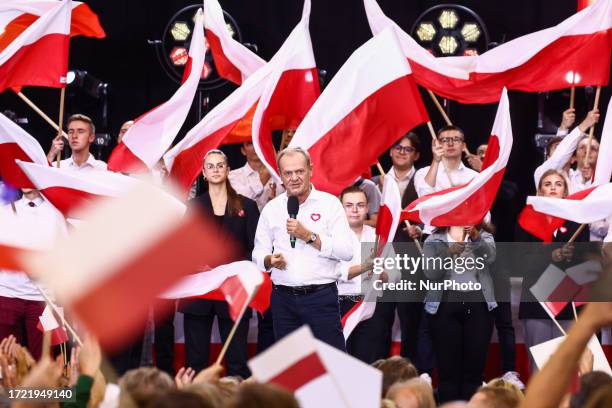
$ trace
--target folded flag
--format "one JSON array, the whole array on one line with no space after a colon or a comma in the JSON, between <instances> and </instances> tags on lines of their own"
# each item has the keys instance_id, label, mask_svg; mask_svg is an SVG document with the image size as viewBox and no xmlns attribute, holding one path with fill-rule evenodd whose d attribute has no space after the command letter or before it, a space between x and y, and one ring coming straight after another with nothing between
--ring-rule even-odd
<instances>
[{"instance_id":1,"label":"folded flag","mask_svg":"<svg viewBox=\"0 0 612 408\"><path fill-rule=\"evenodd\" d=\"M65 329L58 322L51 308L47 304L45 308L39 319L39 321L37 325L37 329L43 332L51 332L51 345L55 346L68 341L68 335ZM60 308L59 312L63 314L63 310L64 309Z\"/></svg>"}]
</instances>

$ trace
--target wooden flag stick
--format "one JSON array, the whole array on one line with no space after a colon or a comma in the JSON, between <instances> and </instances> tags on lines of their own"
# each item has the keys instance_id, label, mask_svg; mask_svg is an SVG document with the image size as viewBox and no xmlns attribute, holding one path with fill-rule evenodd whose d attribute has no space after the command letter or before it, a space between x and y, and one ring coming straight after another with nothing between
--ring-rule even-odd
<instances>
[{"instance_id":1,"label":"wooden flag stick","mask_svg":"<svg viewBox=\"0 0 612 408\"><path fill-rule=\"evenodd\" d=\"M68 329L72 336L79 346L83 346L83 343L78 335L71 325L67 322L62 313L60 313L59 309L55 303L51 300L40 286L34 283L35 286L40 293L43 297L47 305L51 308L55 315L59 316L62 326Z\"/></svg>"},{"instance_id":2,"label":"wooden flag stick","mask_svg":"<svg viewBox=\"0 0 612 408\"><path fill-rule=\"evenodd\" d=\"M578 318L576 306L574 301L571 302L571 303L574 316L574 317L577 322Z\"/></svg>"},{"instance_id":3,"label":"wooden flag stick","mask_svg":"<svg viewBox=\"0 0 612 408\"><path fill-rule=\"evenodd\" d=\"M37 106L28 98L21 92L18 92L17 95L29 106L44 120L53 127L56 131L60 130L57 124ZM62 131L62 136L66 137L67 139L67 135L66 133Z\"/></svg>"},{"instance_id":4,"label":"wooden flag stick","mask_svg":"<svg viewBox=\"0 0 612 408\"><path fill-rule=\"evenodd\" d=\"M435 143L439 143L438 139L435 132L432 124L431 121L428 121L427 124L429 131L433 141L435 141ZM455 185L454 184L450 175L446 169L445 167L444 170L444 171L448 178L451 187Z\"/></svg>"},{"instance_id":5,"label":"wooden flag stick","mask_svg":"<svg viewBox=\"0 0 612 408\"><path fill-rule=\"evenodd\" d=\"M582 232L587 225L588 224L581 224L568 241L568 243L571 243L575 241L580 233Z\"/></svg>"},{"instance_id":6,"label":"wooden flag stick","mask_svg":"<svg viewBox=\"0 0 612 408\"><path fill-rule=\"evenodd\" d=\"M422 254L423 252L422 247L418 239L417 238L413 238L413 240L419 252L420 253ZM404 220L406 227L410 228L411 226L409 220Z\"/></svg>"},{"instance_id":7,"label":"wooden flag stick","mask_svg":"<svg viewBox=\"0 0 612 408\"><path fill-rule=\"evenodd\" d=\"M249 305L258 291L260 287L260 285L255 288L255 289L248 299L241 311L238 317L234 323L230 332L227 338L224 343L222 348L218 356L215 364L220 364L223 359L239 325L244 314L247 309L248 309Z\"/></svg>"},{"instance_id":8,"label":"wooden flag stick","mask_svg":"<svg viewBox=\"0 0 612 408\"><path fill-rule=\"evenodd\" d=\"M432 91L428 89L427 91L430 97L434 103L436 107L442 116L448 126L452 125L452 123L446 112L441 105L436 96Z\"/></svg>"},{"instance_id":9,"label":"wooden flag stick","mask_svg":"<svg viewBox=\"0 0 612 408\"><path fill-rule=\"evenodd\" d=\"M557 319L551 316L553 321L557 327L561 332L565 337L567 334L566 332L557 320Z\"/></svg>"},{"instance_id":10,"label":"wooden flag stick","mask_svg":"<svg viewBox=\"0 0 612 408\"><path fill-rule=\"evenodd\" d=\"M584 160L584 164L585 166L589 166L589 159L591 147L592 140L594 135L594 132L595 124L592 125L589 131L589 135L587 147L585 156ZM601 90L601 86L598 86L596 91L593 109L594 110L598 108L600 98Z\"/></svg>"},{"instance_id":11,"label":"wooden flag stick","mask_svg":"<svg viewBox=\"0 0 612 408\"><path fill-rule=\"evenodd\" d=\"M63 87L62 89L61 87L60 100L59 114L58 125L58 136L62 136L62 127L64 110L65 92L65 87ZM56 165L59 169L60 166L61 156L61 151L57 153L56 160Z\"/></svg>"},{"instance_id":12,"label":"wooden flag stick","mask_svg":"<svg viewBox=\"0 0 612 408\"><path fill-rule=\"evenodd\" d=\"M575 95L575 86L572 86L570 89L570 102L569 109L574 109Z\"/></svg>"}]
</instances>

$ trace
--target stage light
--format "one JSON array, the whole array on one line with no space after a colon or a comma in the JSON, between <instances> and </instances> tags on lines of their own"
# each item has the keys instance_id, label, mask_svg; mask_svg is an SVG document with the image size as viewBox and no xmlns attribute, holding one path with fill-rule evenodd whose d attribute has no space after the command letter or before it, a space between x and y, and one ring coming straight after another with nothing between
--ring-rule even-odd
<instances>
[{"instance_id":1,"label":"stage light","mask_svg":"<svg viewBox=\"0 0 612 408\"><path fill-rule=\"evenodd\" d=\"M442 28L447 29L453 29L456 25L459 19L455 11L454 11L450 9L446 9L441 12L439 17L438 19Z\"/></svg>"},{"instance_id":2,"label":"stage light","mask_svg":"<svg viewBox=\"0 0 612 408\"><path fill-rule=\"evenodd\" d=\"M466 41L472 43L477 41L481 34L480 29L479 29L477 24L473 23L465 23L462 29L461 30L461 34Z\"/></svg>"},{"instance_id":3,"label":"stage light","mask_svg":"<svg viewBox=\"0 0 612 408\"><path fill-rule=\"evenodd\" d=\"M489 46L489 38L485 24L477 14L468 8L457 4L441 4L425 10L416 20L410 33L423 48L433 53L434 56L446 56L479 55L486 51Z\"/></svg>"},{"instance_id":4,"label":"stage light","mask_svg":"<svg viewBox=\"0 0 612 408\"><path fill-rule=\"evenodd\" d=\"M424 22L419 25L416 31L416 33L420 41L432 41L436 33L436 30L434 26L431 22Z\"/></svg>"},{"instance_id":5,"label":"stage light","mask_svg":"<svg viewBox=\"0 0 612 408\"><path fill-rule=\"evenodd\" d=\"M443 37L442 37L438 45L442 53L442 54L449 55L453 55L457 49L458 47L458 43L454 36L445 36Z\"/></svg>"},{"instance_id":6,"label":"stage light","mask_svg":"<svg viewBox=\"0 0 612 408\"><path fill-rule=\"evenodd\" d=\"M188 38L191 33L189 26L186 22L180 21L175 22L170 30L172 36L175 41L184 41Z\"/></svg>"},{"instance_id":7,"label":"stage light","mask_svg":"<svg viewBox=\"0 0 612 408\"><path fill-rule=\"evenodd\" d=\"M156 46L157 57L167 75L177 83L181 83L185 66L188 60L188 52L198 10L202 7L201 3L187 6L175 13L170 19L165 27L161 40L150 40L149 43ZM215 66L215 62L209 48L209 44L205 37L205 65L202 70L199 90L210 90L215 89L227 83L225 79L220 77ZM229 32L234 39L240 42L242 41L240 30L234 18L225 11L222 12Z\"/></svg>"},{"instance_id":8,"label":"stage light","mask_svg":"<svg viewBox=\"0 0 612 408\"><path fill-rule=\"evenodd\" d=\"M186 48L184 47L174 47L171 52L170 51L169 57L172 62L173 65L178 66L183 66L187 63L188 59L188 52Z\"/></svg>"}]
</instances>

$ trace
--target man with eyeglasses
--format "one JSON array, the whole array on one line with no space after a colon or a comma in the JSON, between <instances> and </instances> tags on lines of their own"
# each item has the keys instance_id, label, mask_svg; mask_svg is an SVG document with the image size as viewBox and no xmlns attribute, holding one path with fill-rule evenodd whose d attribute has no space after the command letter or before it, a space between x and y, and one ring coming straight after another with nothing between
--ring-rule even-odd
<instances>
[{"instance_id":1,"label":"man with eyeglasses","mask_svg":"<svg viewBox=\"0 0 612 408\"><path fill-rule=\"evenodd\" d=\"M65 168L76 171L107 170L107 164L100 160L95 159L90 152L90 147L95 139L95 127L92 120L88 116L81 114L74 114L68 118L67 125L67 130L68 142L72 152L71 157L65 159L60 161L60 168ZM51 148L47 156L48 159L52 164L55 159L57 154L63 150L64 146L63 136L59 135L53 140Z\"/></svg>"},{"instance_id":2,"label":"man with eyeglasses","mask_svg":"<svg viewBox=\"0 0 612 408\"><path fill-rule=\"evenodd\" d=\"M342 206L335 196L315 189L311 183L312 167L309 153L300 147L282 149L277 158L279 172L286 192L271 200L262 210L256 230L253 260L263 271L270 271L273 288L270 301L272 310L274 331L277 341L307 323L316 338L341 350L346 351L341 323L336 281L339 277L336 268L338 262L351 260L353 255L350 229ZM288 206L291 206L295 196L299 209L294 218L290 218Z\"/></svg>"}]
</instances>

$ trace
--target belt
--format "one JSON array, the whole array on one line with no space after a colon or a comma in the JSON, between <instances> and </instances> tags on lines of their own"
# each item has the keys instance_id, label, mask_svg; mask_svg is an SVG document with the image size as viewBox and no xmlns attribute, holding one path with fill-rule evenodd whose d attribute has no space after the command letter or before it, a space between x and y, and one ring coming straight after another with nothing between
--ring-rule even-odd
<instances>
[{"instance_id":1,"label":"belt","mask_svg":"<svg viewBox=\"0 0 612 408\"><path fill-rule=\"evenodd\" d=\"M295 295L304 295L316 292L327 288L336 286L336 282L331 282L331 283L315 285L297 286L274 285L274 289L278 290Z\"/></svg>"},{"instance_id":2,"label":"belt","mask_svg":"<svg viewBox=\"0 0 612 408\"><path fill-rule=\"evenodd\" d=\"M365 296L358 294L354 295L339 295L339 301L350 301L356 303L357 303L363 300Z\"/></svg>"}]
</instances>

